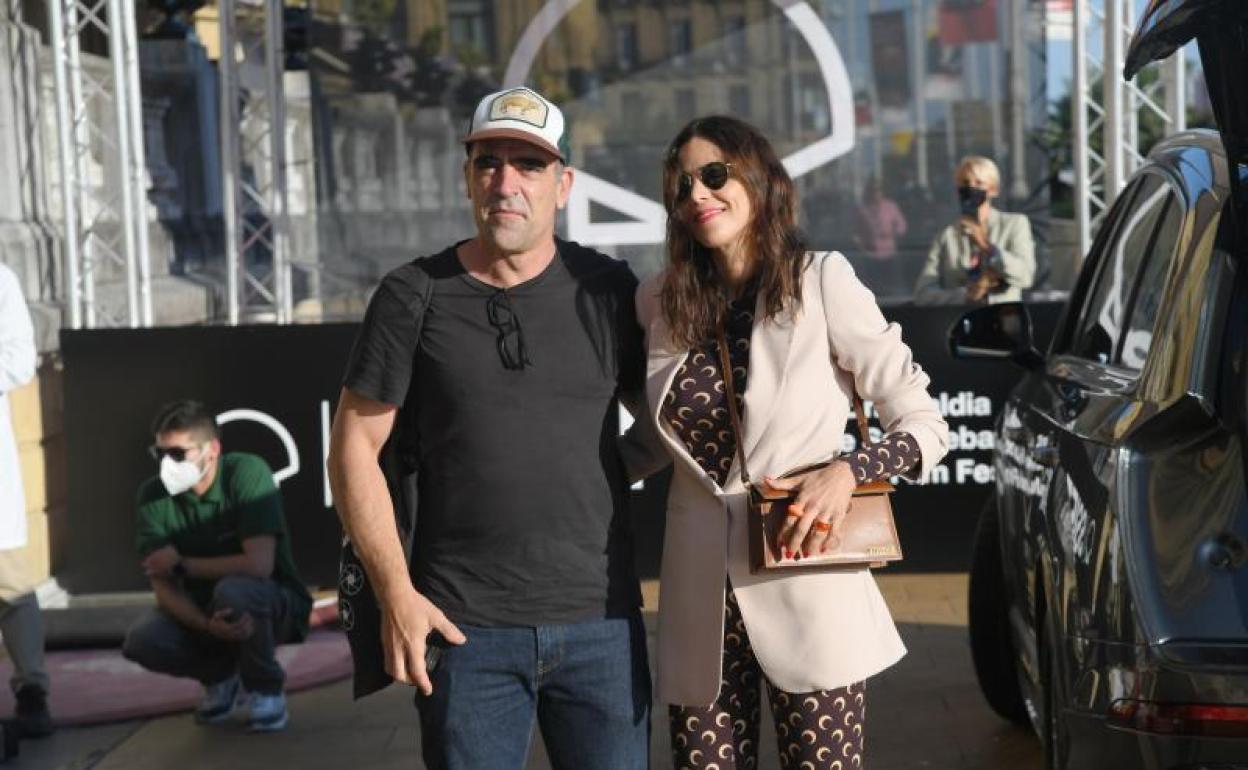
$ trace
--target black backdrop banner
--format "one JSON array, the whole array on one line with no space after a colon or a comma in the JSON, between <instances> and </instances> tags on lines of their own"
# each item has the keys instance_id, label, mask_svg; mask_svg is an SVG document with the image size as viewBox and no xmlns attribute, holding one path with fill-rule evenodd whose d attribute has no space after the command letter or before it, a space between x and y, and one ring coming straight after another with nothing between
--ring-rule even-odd
<instances>
[{"instance_id":1,"label":"black backdrop banner","mask_svg":"<svg viewBox=\"0 0 1248 770\"><path fill-rule=\"evenodd\" d=\"M63 331L61 343L65 369L65 430L67 439L68 505L66 524L51 531L52 571L62 586L76 594L146 589L134 547L134 500L138 484L158 471L146 452L151 419L162 404L182 397L202 400L219 415L225 450L250 451L263 457L274 471L283 495L295 557L305 581L314 586L334 587L341 534L324 470L330 421L337 399L344 365L357 327L354 323L316 325L219 327ZM931 392L951 425L951 452L923 485L900 484L894 501L906 559L890 571L963 570L967 566L975 518L992 485L991 448L993 419L1020 372L1007 364L956 362L946 353L946 332L963 309L895 307L884 312L903 326L905 338L932 379ZM633 496L641 576L657 577L667 476L651 478ZM1061 307L1058 303L1031 306L1039 340L1047 341Z\"/></svg>"},{"instance_id":2,"label":"black backdrop banner","mask_svg":"<svg viewBox=\"0 0 1248 770\"><path fill-rule=\"evenodd\" d=\"M899 483L892 500L905 559L886 571L961 571L969 569L973 534L980 510L995 484L992 463L993 429L998 414L1014 385L1021 379L1022 370L1007 362L957 361L948 354L947 332L966 308L904 306L885 309L886 317L901 324L904 338L932 380L929 389L950 427L950 447L947 456L929 473L924 484ZM1028 303L1038 349L1045 351L1065 303Z\"/></svg>"}]
</instances>

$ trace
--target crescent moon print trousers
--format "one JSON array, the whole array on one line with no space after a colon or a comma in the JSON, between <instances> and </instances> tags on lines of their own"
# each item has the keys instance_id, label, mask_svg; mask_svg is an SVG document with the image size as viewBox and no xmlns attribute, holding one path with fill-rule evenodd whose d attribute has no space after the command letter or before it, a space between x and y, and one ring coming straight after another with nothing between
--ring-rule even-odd
<instances>
[{"instance_id":1,"label":"crescent moon print trousers","mask_svg":"<svg viewBox=\"0 0 1248 770\"><path fill-rule=\"evenodd\" d=\"M717 700L710 706L670 706L670 724L674 766L678 770L716 768L720 770L750 770L757 766L762 690L766 679L753 653L734 594L729 585L725 603L724 647L721 686ZM865 681L839 688L808 693L787 693L766 682L778 743L780 767L795 770L861 770L864 762Z\"/></svg>"}]
</instances>

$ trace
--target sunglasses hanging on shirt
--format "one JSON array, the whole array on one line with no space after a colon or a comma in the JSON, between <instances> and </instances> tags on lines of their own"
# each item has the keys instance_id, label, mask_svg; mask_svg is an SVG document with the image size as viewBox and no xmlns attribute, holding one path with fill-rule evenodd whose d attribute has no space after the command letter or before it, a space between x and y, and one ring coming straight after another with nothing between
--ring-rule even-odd
<instances>
[{"instance_id":1,"label":"sunglasses hanging on shirt","mask_svg":"<svg viewBox=\"0 0 1248 770\"><path fill-rule=\"evenodd\" d=\"M497 346L501 361L507 370L521 370L531 363L528 357L521 326L506 290L498 290L487 300L487 316L490 323L498 332Z\"/></svg>"}]
</instances>

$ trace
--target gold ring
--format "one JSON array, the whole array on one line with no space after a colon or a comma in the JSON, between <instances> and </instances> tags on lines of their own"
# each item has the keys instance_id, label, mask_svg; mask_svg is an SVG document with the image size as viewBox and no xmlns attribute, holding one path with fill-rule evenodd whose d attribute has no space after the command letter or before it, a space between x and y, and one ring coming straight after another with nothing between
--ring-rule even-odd
<instances>
[{"instance_id":1,"label":"gold ring","mask_svg":"<svg viewBox=\"0 0 1248 770\"><path fill-rule=\"evenodd\" d=\"M793 510L791 506L785 517L787 518L799 518L803 515L800 512Z\"/></svg>"},{"instance_id":2,"label":"gold ring","mask_svg":"<svg viewBox=\"0 0 1248 770\"><path fill-rule=\"evenodd\" d=\"M815 520L812 525L813 529L820 532L826 532L831 530L831 525L826 522L819 520Z\"/></svg>"}]
</instances>

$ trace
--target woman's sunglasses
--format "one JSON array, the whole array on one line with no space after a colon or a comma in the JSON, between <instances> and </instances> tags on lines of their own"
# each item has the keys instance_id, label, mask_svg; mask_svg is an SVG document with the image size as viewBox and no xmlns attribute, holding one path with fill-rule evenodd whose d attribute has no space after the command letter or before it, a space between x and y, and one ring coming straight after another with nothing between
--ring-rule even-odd
<instances>
[{"instance_id":1,"label":"woman's sunglasses","mask_svg":"<svg viewBox=\"0 0 1248 770\"><path fill-rule=\"evenodd\" d=\"M724 186L730 177L731 163L716 161L705 164L693 172L708 190L719 190ZM682 203L691 196L693 185L693 174L682 172L679 176L675 203Z\"/></svg>"}]
</instances>

